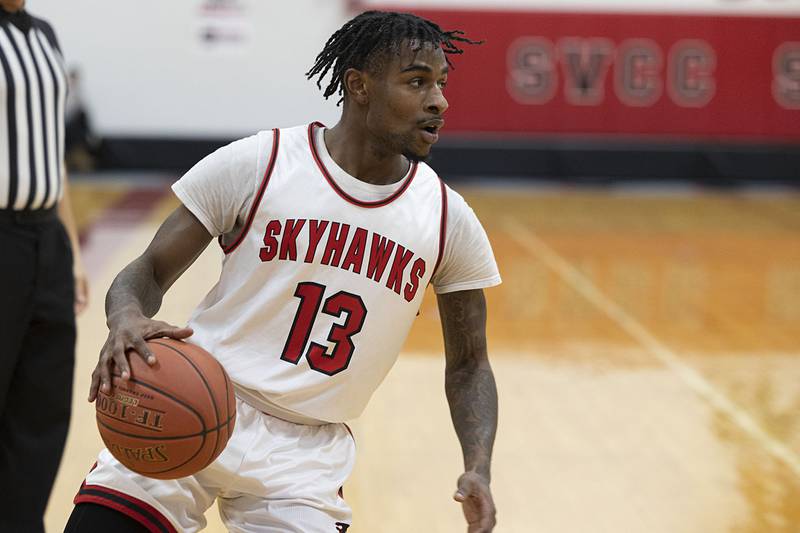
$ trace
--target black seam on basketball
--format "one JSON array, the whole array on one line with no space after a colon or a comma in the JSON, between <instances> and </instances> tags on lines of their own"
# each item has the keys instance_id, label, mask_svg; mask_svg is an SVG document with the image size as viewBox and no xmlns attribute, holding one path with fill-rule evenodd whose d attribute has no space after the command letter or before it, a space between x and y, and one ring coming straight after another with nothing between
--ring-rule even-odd
<instances>
[{"instance_id":1,"label":"black seam on basketball","mask_svg":"<svg viewBox=\"0 0 800 533\"><path fill-rule=\"evenodd\" d=\"M106 428L117 434L128 437L142 439L152 441L166 441L183 439L204 436L215 431L220 431L223 427L227 426L234 417L232 414L228 419L220 423L218 426L209 428L197 433L175 436L166 437L134 434L123 432L103 421L97 418L97 423L102 425ZM118 421L118 419L114 419L113 420Z\"/></svg>"},{"instance_id":2,"label":"black seam on basketball","mask_svg":"<svg viewBox=\"0 0 800 533\"><path fill-rule=\"evenodd\" d=\"M204 448L206 442L207 434L210 430L206 426L205 421L198 411L188 404L174 396L150 384L132 378L128 380L141 386L157 392L185 407L195 414L203 428L201 432L191 436L199 436L202 440L199 447L195 453L183 462L175 466L165 470L155 471L149 471L150 474L162 474L184 466L196 458ZM168 438L149 436L135 435L122 432L97 419L97 422L113 432L124 436L162 441L169 440L175 440L177 437ZM177 439L189 438L189 436L179 436ZM155 343L170 348L169 346L162 343ZM179 351L173 350L179 353Z\"/></svg>"},{"instance_id":3,"label":"black seam on basketball","mask_svg":"<svg viewBox=\"0 0 800 533\"><path fill-rule=\"evenodd\" d=\"M198 419L204 431L206 427L205 421L200 413L189 404L181 400L175 396L165 391L146 382L140 381L132 377L128 381L157 392L183 406L190 410Z\"/></svg>"},{"instance_id":4,"label":"black seam on basketball","mask_svg":"<svg viewBox=\"0 0 800 533\"><path fill-rule=\"evenodd\" d=\"M148 471L148 473L143 475L154 475L166 473L181 467L194 459L204 447L207 433L213 431L217 431L219 436L219 429L229 423L233 416L231 416L227 421L221 424L218 428L214 428L202 434L196 434L187 436L173 437L163 437L159 438L151 437L144 437L148 440L154 440L165 441L181 439L200 436L203 439L197 452L184 462L172 467L165 469ZM97 419L97 423L102 425L110 430L122 435L137 438L137 435L131 435L120 432Z\"/></svg>"},{"instance_id":5,"label":"black seam on basketball","mask_svg":"<svg viewBox=\"0 0 800 533\"><path fill-rule=\"evenodd\" d=\"M214 416L216 420L216 427L220 427L220 416L215 396L203 373L195 363L191 359L176 348L168 344L154 340L150 340L149 342L168 348L181 356L193 367L205 386L214 408ZM216 452L219 445L220 432L216 430L216 441L213 449L212 450L212 454Z\"/></svg>"},{"instance_id":6,"label":"black seam on basketball","mask_svg":"<svg viewBox=\"0 0 800 533\"><path fill-rule=\"evenodd\" d=\"M199 437L202 439L197 451L183 462L179 464L163 470L152 471L148 470L148 474L142 474L144 475L161 474L180 468L184 466L196 458L204 448L207 433L204 433L192 436L195 437ZM143 438L149 441L163 441L190 438L186 436L178 437L156 438L158 437L143 437L135 435L126 434L111 427L97 419L97 423L120 435L137 438Z\"/></svg>"},{"instance_id":7,"label":"black seam on basketball","mask_svg":"<svg viewBox=\"0 0 800 533\"><path fill-rule=\"evenodd\" d=\"M164 533L171 533L150 511L128 500L117 495L93 489L88 489L82 488L78 494L83 495L92 496L109 500L130 509L145 518L153 526Z\"/></svg>"},{"instance_id":8,"label":"black seam on basketball","mask_svg":"<svg viewBox=\"0 0 800 533\"><path fill-rule=\"evenodd\" d=\"M98 416L103 416L111 420L124 424L145 430L154 432L157 436L160 432L159 431L148 427L144 427L131 422L112 417L103 413L97 413ZM140 435L141 438L145 438L149 439L156 438L148 435ZM103 424L107 427L111 427L106 424Z\"/></svg>"}]
</instances>

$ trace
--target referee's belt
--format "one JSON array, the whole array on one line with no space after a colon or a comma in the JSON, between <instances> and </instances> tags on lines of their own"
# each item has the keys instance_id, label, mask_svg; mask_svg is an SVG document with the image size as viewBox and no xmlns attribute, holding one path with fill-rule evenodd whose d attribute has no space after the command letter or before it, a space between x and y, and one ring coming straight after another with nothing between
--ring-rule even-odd
<instances>
[{"instance_id":1,"label":"referee's belt","mask_svg":"<svg viewBox=\"0 0 800 533\"><path fill-rule=\"evenodd\" d=\"M56 207L46 209L26 210L0 209L0 224L8 225L15 224L37 224L49 222L55 220L58 216Z\"/></svg>"}]
</instances>

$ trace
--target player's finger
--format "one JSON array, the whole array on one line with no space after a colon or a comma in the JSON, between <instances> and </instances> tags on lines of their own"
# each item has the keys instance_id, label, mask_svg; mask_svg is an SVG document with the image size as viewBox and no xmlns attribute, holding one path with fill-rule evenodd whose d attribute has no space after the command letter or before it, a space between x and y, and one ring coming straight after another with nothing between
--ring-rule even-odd
<instances>
[{"instance_id":1,"label":"player's finger","mask_svg":"<svg viewBox=\"0 0 800 533\"><path fill-rule=\"evenodd\" d=\"M131 337L126 344L125 353L126 356L121 359L115 359L114 361L119 369L120 377L125 380L130 379L131 375L130 357L131 351L135 353L149 364L155 364L156 360L146 342L140 337Z\"/></svg>"},{"instance_id":2,"label":"player's finger","mask_svg":"<svg viewBox=\"0 0 800 533\"><path fill-rule=\"evenodd\" d=\"M100 370L104 358L106 353L109 348L109 339L107 338L101 350L98 363L92 373L89 391L88 400L90 403L95 400L99 389L101 379Z\"/></svg>"},{"instance_id":3,"label":"player's finger","mask_svg":"<svg viewBox=\"0 0 800 533\"><path fill-rule=\"evenodd\" d=\"M166 335L174 339L183 339L189 337L193 334L193 330L187 326L182 328L176 328L166 333L168 334Z\"/></svg>"},{"instance_id":4,"label":"player's finger","mask_svg":"<svg viewBox=\"0 0 800 533\"><path fill-rule=\"evenodd\" d=\"M127 357L127 350L124 344L123 344L114 350L112 356L114 365L118 370L122 379L127 380L130 376L130 369ZM111 384L109 380L108 387L104 392L109 392ZM107 368L111 366L107 364ZM110 381L111 376L109 378Z\"/></svg>"},{"instance_id":5,"label":"player's finger","mask_svg":"<svg viewBox=\"0 0 800 533\"><path fill-rule=\"evenodd\" d=\"M496 519L495 514L493 510L481 510L481 519L479 522L479 531L484 531L488 532L492 530L496 524Z\"/></svg>"},{"instance_id":6,"label":"player's finger","mask_svg":"<svg viewBox=\"0 0 800 533\"><path fill-rule=\"evenodd\" d=\"M92 373L91 381L88 398L88 402L93 402L96 398L99 387L100 381L100 374L99 369L97 366Z\"/></svg>"},{"instance_id":7,"label":"player's finger","mask_svg":"<svg viewBox=\"0 0 800 533\"><path fill-rule=\"evenodd\" d=\"M101 392L108 393L110 390L111 385L110 370L110 362L113 361L113 355L109 355L106 351L101 358L98 364L100 375L100 383L99 388Z\"/></svg>"},{"instance_id":8,"label":"player's finger","mask_svg":"<svg viewBox=\"0 0 800 533\"><path fill-rule=\"evenodd\" d=\"M100 391L106 394L110 392L112 384L112 364L122 367L127 368L127 362L124 343L120 341L117 341L112 344L112 348L104 353L105 357L101 357L100 366Z\"/></svg>"},{"instance_id":9,"label":"player's finger","mask_svg":"<svg viewBox=\"0 0 800 533\"><path fill-rule=\"evenodd\" d=\"M474 484L470 478L463 475L458 481L457 491L454 494L454 499L459 502L465 502L468 497L472 494L473 490L473 484Z\"/></svg>"},{"instance_id":10,"label":"player's finger","mask_svg":"<svg viewBox=\"0 0 800 533\"><path fill-rule=\"evenodd\" d=\"M131 341L132 346L131 347L133 352L135 352L150 365L154 365L156 362L156 358L146 343L143 338L136 338Z\"/></svg>"},{"instance_id":11,"label":"player's finger","mask_svg":"<svg viewBox=\"0 0 800 533\"><path fill-rule=\"evenodd\" d=\"M479 515L481 518L479 524L481 528L480 531L491 531L496 524L496 510L494 504L490 495L486 493L481 493L477 498L478 502L477 503L479 511Z\"/></svg>"},{"instance_id":12,"label":"player's finger","mask_svg":"<svg viewBox=\"0 0 800 533\"><path fill-rule=\"evenodd\" d=\"M154 321L148 333L145 338L148 339L163 337L167 337L175 339L181 339L189 337L193 334L193 329L186 327L180 328L167 323L158 321Z\"/></svg>"},{"instance_id":13,"label":"player's finger","mask_svg":"<svg viewBox=\"0 0 800 533\"><path fill-rule=\"evenodd\" d=\"M494 529L492 525L474 524L470 524L468 528L468 533L491 533Z\"/></svg>"},{"instance_id":14,"label":"player's finger","mask_svg":"<svg viewBox=\"0 0 800 533\"><path fill-rule=\"evenodd\" d=\"M473 521L468 523L468 533L488 533L492 532L496 524L496 521L494 515L490 515L488 516L481 516L480 519Z\"/></svg>"}]
</instances>

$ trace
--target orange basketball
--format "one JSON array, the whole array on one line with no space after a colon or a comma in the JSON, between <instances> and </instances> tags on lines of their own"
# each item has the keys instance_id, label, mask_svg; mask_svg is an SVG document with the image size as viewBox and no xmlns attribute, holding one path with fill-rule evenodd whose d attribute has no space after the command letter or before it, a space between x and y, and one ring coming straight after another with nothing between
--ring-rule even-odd
<instances>
[{"instance_id":1,"label":"orange basketball","mask_svg":"<svg viewBox=\"0 0 800 533\"><path fill-rule=\"evenodd\" d=\"M126 467L140 474L157 479L174 479L194 474L207 466L221 453L233 431L236 413L234 392L229 378L220 363L207 352L195 345L177 340L163 338L148 341L148 345L157 359L157 363L151 367L136 355L130 357L131 376L127 383L115 374L109 394L99 393L96 400L96 418L99 431L107 449Z\"/></svg>"}]
</instances>

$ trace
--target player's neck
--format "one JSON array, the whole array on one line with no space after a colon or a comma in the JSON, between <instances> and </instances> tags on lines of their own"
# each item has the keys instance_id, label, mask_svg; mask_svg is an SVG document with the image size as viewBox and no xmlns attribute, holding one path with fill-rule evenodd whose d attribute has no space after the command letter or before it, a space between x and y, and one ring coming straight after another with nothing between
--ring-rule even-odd
<instances>
[{"instance_id":1,"label":"player's neck","mask_svg":"<svg viewBox=\"0 0 800 533\"><path fill-rule=\"evenodd\" d=\"M376 185L384 185L394 183L402 179L408 173L409 163L404 156L394 153L387 153L374 143L360 124L351 124L343 117L337 125L325 131L324 138L327 149L332 158L345 172L362 181Z\"/></svg>"}]
</instances>

